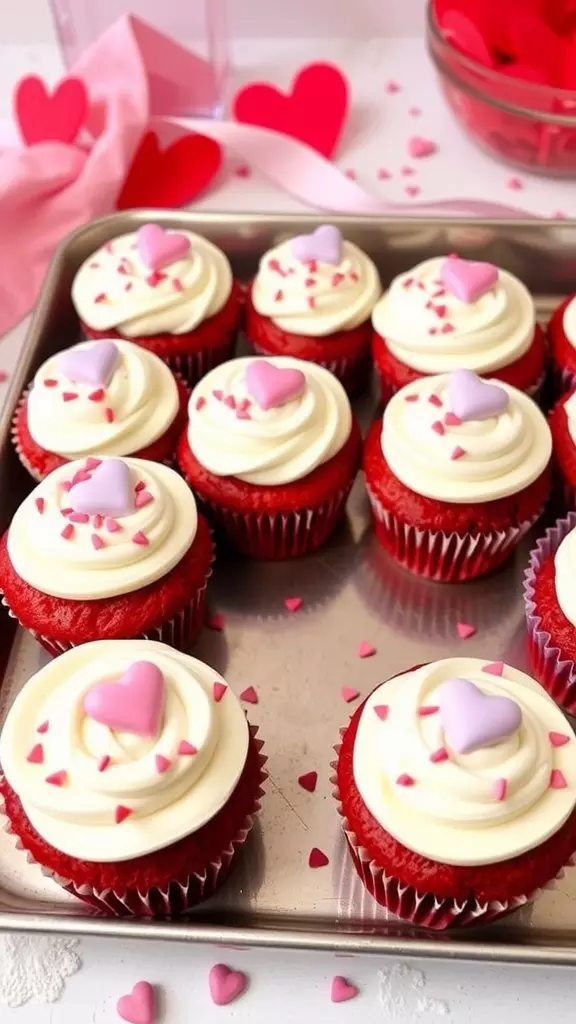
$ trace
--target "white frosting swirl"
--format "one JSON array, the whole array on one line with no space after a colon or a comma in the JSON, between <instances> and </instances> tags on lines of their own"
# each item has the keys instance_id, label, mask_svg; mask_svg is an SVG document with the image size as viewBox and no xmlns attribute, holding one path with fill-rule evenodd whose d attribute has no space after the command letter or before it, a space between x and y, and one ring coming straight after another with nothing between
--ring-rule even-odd
<instances>
[{"instance_id":1,"label":"white frosting swirl","mask_svg":"<svg viewBox=\"0 0 576 1024\"><path fill-rule=\"evenodd\" d=\"M368 699L361 715L354 746L353 769L355 781L365 805L383 828L410 850L441 863L469 866L499 863L537 847L560 829L573 812L576 801L576 738L558 707L539 684L524 673L505 665L501 677L484 671L485 661L471 658L451 658L406 673L381 685ZM504 696L515 701L523 711L521 729L501 742L461 755L449 747L440 712L421 715L418 709L439 707L442 687L450 679L469 679L487 696ZM562 772L566 788L551 788L552 771ZM387 705L388 714L384 722L373 708ZM568 738L556 747L552 744L549 733ZM430 760L442 748L448 755L446 760ZM506 784L504 797L495 789L503 780ZM397 783L404 775L413 780L408 786Z\"/></svg>"},{"instance_id":2,"label":"white frosting swirl","mask_svg":"<svg viewBox=\"0 0 576 1024\"><path fill-rule=\"evenodd\" d=\"M325 337L340 331L353 329L369 320L373 307L382 292L378 272L372 260L353 243L346 241L342 242L342 260L337 264L314 261L312 271L309 262L304 263L294 257L289 240L270 250L263 256L253 285L252 296L253 305L258 313L271 319L281 329L292 334L316 337Z\"/></svg>"},{"instance_id":3,"label":"white frosting swirl","mask_svg":"<svg viewBox=\"0 0 576 1024\"><path fill-rule=\"evenodd\" d=\"M564 404L564 410L566 415L568 431L573 443L576 445L576 392Z\"/></svg>"},{"instance_id":4,"label":"white frosting swirl","mask_svg":"<svg viewBox=\"0 0 576 1024\"><path fill-rule=\"evenodd\" d=\"M31 824L47 843L66 854L87 861L117 862L162 849L201 828L221 810L236 787L246 761L249 733L244 711L229 687L218 703L213 698L213 683L225 681L210 666L154 641L98 641L75 648L46 665L25 684L10 709L0 737L0 754L3 772L20 799ZM146 738L127 731L117 731L86 716L83 705L86 694L97 684L118 681L134 661L152 662L163 673L165 690L164 712L157 737ZM36 744L42 745L43 763L26 760ZM46 784L45 777L65 771L64 785ZM197 748L197 754L178 754L182 740ZM118 805L133 812L117 825L115 818ZM160 773L155 757L169 760L169 767ZM97 770L103 758L111 758L105 770ZM37 728L47 722L47 730L39 735Z\"/></svg>"},{"instance_id":5,"label":"white frosting swirl","mask_svg":"<svg viewBox=\"0 0 576 1024\"><path fill-rule=\"evenodd\" d=\"M140 257L136 233L127 234L112 240L85 261L77 273L72 286L72 299L79 316L92 329L100 331L115 329L127 337L143 337L160 333L182 334L191 331L201 323L221 310L231 294L233 280L230 265L224 253L209 241L192 232L178 231L189 239L191 246L189 254L161 270L160 281Z\"/></svg>"},{"instance_id":6,"label":"white frosting swirl","mask_svg":"<svg viewBox=\"0 0 576 1024\"><path fill-rule=\"evenodd\" d=\"M445 424L445 415L451 411L448 375L421 378L397 392L387 405L383 418L382 453L391 470L402 483L422 496L446 502L463 503L486 502L515 494L533 483L548 466L552 450L551 433L545 418L534 402L516 389L500 381L491 382L508 392L510 400L505 411L488 419L467 421L454 426ZM442 424L442 433L437 433L432 424ZM436 396L441 405L430 403L430 396ZM416 401L407 400L407 396L418 396Z\"/></svg>"},{"instance_id":7,"label":"white frosting swirl","mask_svg":"<svg viewBox=\"0 0 576 1024\"><path fill-rule=\"evenodd\" d=\"M202 379L192 393L189 405L188 441L193 454L206 469L218 476L233 476L248 483L266 486L282 485L306 477L320 465L329 461L345 444L351 432L352 416L349 400L341 384L330 372L318 365L289 357L268 357L265 361L280 369L298 369L306 376L306 385L302 394L282 405L264 411L248 392L245 377L247 366L258 361L257 357L233 359L215 368ZM237 412L246 404L248 418L239 418ZM233 400L233 408L225 401L230 395Z\"/></svg>"},{"instance_id":8,"label":"white frosting swirl","mask_svg":"<svg viewBox=\"0 0 576 1024\"><path fill-rule=\"evenodd\" d=\"M38 370L27 401L27 417L30 434L42 448L69 460L79 459L88 455L127 455L147 447L163 435L173 422L178 412L179 397L175 379L169 368L154 354L130 342L114 340L118 355L112 376L105 388L79 381L72 381L62 373L60 366L61 353L51 357ZM88 351L102 342L82 342L69 352ZM78 395L74 400L64 401L65 393ZM88 396L102 393L96 402Z\"/></svg>"},{"instance_id":9,"label":"white frosting swirl","mask_svg":"<svg viewBox=\"0 0 576 1024\"><path fill-rule=\"evenodd\" d=\"M572 529L564 538L558 548L554 557L555 581L556 596L559 604L568 621L576 626L576 590L574 584L576 576L576 530Z\"/></svg>"},{"instance_id":10,"label":"white frosting swirl","mask_svg":"<svg viewBox=\"0 0 576 1024\"><path fill-rule=\"evenodd\" d=\"M382 337L393 356L407 366L423 374L442 373L464 368L483 374L506 366L516 361L529 349L534 337L535 311L533 299L524 285L513 275L500 269L498 283L473 302L462 302L443 287L440 271L446 257L430 259L394 279L388 290L374 309L372 319L375 330Z\"/></svg>"},{"instance_id":11,"label":"white frosting swirl","mask_svg":"<svg viewBox=\"0 0 576 1024\"><path fill-rule=\"evenodd\" d=\"M194 541L197 528L197 512L195 500L189 488L177 473L163 465L139 459L127 458L122 460L129 468L134 503L142 489L153 499L122 516L96 518L91 514L86 523L62 514L73 505L68 486L76 473L86 468L85 461L69 463L48 475L21 504L13 517L8 534L8 553L14 569L22 579L45 594L72 600L92 600L126 594L144 587L166 575L182 558ZM109 528L111 519L120 527L111 532Z\"/></svg>"}]
</instances>

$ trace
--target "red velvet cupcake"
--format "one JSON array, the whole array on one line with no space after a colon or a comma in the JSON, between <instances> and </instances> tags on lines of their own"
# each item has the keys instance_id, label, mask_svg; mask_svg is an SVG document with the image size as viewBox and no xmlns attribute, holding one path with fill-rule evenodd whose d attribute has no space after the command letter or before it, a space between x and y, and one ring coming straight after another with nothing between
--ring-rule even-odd
<instances>
[{"instance_id":1,"label":"red velvet cupcake","mask_svg":"<svg viewBox=\"0 0 576 1024\"><path fill-rule=\"evenodd\" d=\"M433 580L453 582L475 578L493 571L509 557L527 531L540 516L549 497L551 485L551 433L544 417L531 398L501 382L488 383L465 369L448 375L423 378L394 394L387 406L383 418L372 425L364 446L364 471L378 538L385 549L404 567Z\"/></svg>"},{"instance_id":2,"label":"red velvet cupcake","mask_svg":"<svg viewBox=\"0 0 576 1024\"><path fill-rule=\"evenodd\" d=\"M237 697L214 669L163 644L147 640L95 642L73 649L40 670L25 684L12 705L2 731L0 749L3 776L0 785L9 827L30 859L71 894L99 910L119 916L173 916L209 897L222 884L237 860L258 811L265 777L261 747Z\"/></svg>"},{"instance_id":3,"label":"red velvet cupcake","mask_svg":"<svg viewBox=\"0 0 576 1024\"><path fill-rule=\"evenodd\" d=\"M559 392L572 391L576 388L576 296L570 296L561 303L554 313L548 325L548 336L554 381Z\"/></svg>"},{"instance_id":4,"label":"red velvet cupcake","mask_svg":"<svg viewBox=\"0 0 576 1024\"><path fill-rule=\"evenodd\" d=\"M170 465L174 459L177 441L186 420L188 389L159 358L130 342L105 340L100 342L85 342L50 358L40 368L31 387L25 392L14 417L13 440L21 462L36 480L40 480L59 467L87 456L132 456Z\"/></svg>"},{"instance_id":5,"label":"red velvet cupcake","mask_svg":"<svg viewBox=\"0 0 576 1024\"><path fill-rule=\"evenodd\" d=\"M32 491L15 513L10 526L0 540L0 592L9 611L53 655L93 640L149 637L186 651L201 630L204 616L205 591L213 559L213 548L207 523L197 512L195 500L185 482L172 470L160 464L136 459L90 458L56 469Z\"/></svg>"},{"instance_id":6,"label":"red velvet cupcake","mask_svg":"<svg viewBox=\"0 0 576 1024\"><path fill-rule=\"evenodd\" d=\"M265 355L294 357L321 365L337 377L351 396L368 385L370 365L371 312L381 292L378 272L372 260L355 245L343 239L340 231L335 226L323 225L310 234L295 237L278 245L264 255L247 299L246 334L257 351Z\"/></svg>"},{"instance_id":7,"label":"red velvet cupcake","mask_svg":"<svg viewBox=\"0 0 576 1024\"><path fill-rule=\"evenodd\" d=\"M572 862L576 849L576 739L564 716L536 681L506 664L469 658L451 658L413 669L380 685L355 713L343 735L336 766L335 793L354 865L363 883L377 901L411 924L437 929L485 924L528 903Z\"/></svg>"},{"instance_id":8,"label":"red velvet cupcake","mask_svg":"<svg viewBox=\"0 0 576 1024\"><path fill-rule=\"evenodd\" d=\"M559 493L566 509L571 510L576 508L576 392L572 391L560 398L550 414L549 421L553 441L554 461Z\"/></svg>"},{"instance_id":9,"label":"red velvet cupcake","mask_svg":"<svg viewBox=\"0 0 576 1024\"><path fill-rule=\"evenodd\" d=\"M483 376L501 380L532 396L538 392L544 380L546 364L546 349L544 333L537 323L533 299L523 284L511 274L490 264L468 261L453 257L430 259L396 278L374 309L372 318L374 327L373 356L385 398L425 375L445 373L464 368Z\"/></svg>"},{"instance_id":10,"label":"red velvet cupcake","mask_svg":"<svg viewBox=\"0 0 576 1024\"><path fill-rule=\"evenodd\" d=\"M361 436L342 385L324 368L291 358L244 358L233 360L213 370L195 387L189 402L189 427L180 440L178 452L179 467L199 499L236 548L256 558L279 559L305 554L318 548L331 534L344 514L347 497L360 464Z\"/></svg>"},{"instance_id":11,"label":"red velvet cupcake","mask_svg":"<svg viewBox=\"0 0 576 1024\"><path fill-rule=\"evenodd\" d=\"M229 262L223 252L207 240L191 232L165 230L158 225L149 224L132 233L113 239L86 260L77 273L72 286L72 298L85 332L91 338L125 338L153 352L192 385L211 368L231 357L242 314L242 290L233 279Z\"/></svg>"}]
</instances>

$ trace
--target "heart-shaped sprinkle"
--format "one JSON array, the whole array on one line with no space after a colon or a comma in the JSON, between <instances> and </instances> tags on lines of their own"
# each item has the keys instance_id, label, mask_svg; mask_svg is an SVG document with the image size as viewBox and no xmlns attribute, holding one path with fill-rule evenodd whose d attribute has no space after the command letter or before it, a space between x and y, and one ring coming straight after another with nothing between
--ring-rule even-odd
<instances>
[{"instance_id":1,"label":"heart-shaped sprinkle","mask_svg":"<svg viewBox=\"0 0 576 1024\"><path fill-rule=\"evenodd\" d=\"M68 779L68 775L65 770L61 770L53 773L47 777L46 777L45 781L49 784L59 788L63 787L67 783Z\"/></svg>"},{"instance_id":2,"label":"heart-shaped sprinkle","mask_svg":"<svg viewBox=\"0 0 576 1024\"><path fill-rule=\"evenodd\" d=\"M112 340L101 340L87 348L74 348L64 352L60 357L58 363L60 372L70 381L86 383L102 388L107 387L114 372L118 360L119 352L117 345Z\"/></svg>"},{"instance_id":3,"label":"heart-shaped sprinkle","mask_svg":"<svg viewBox=\"0 0 576 1024\"><path fill-rule=\"evenodd\" d=\"M489 674L500 677L502 676L504 668L504 663L501 661L487 664L482 667L482 671Z\"/></svg>"},{"instance_id":4,"label":"heart-shaped sprinkle","mask_svg":"<svg viewBox=\"0 0 576 1024\"><path fill-rule=\"evenodd\" d=\"M441 747L435 751L430 754L429 758L430 762L435 764L442 763L449 760L449 754L445 747Z\"/></svg>"},{"instance_id":5,"label":"heart-shaped sprinkle","mask_svg":"<svg viewBox=\"0 0 576 1024\"><path fill-rule=\"evenodd\" d=\"M107 459L93 471L91 478L73 485L67 495L74 511L87 513L91 515L101 514L105 516L120 517L131 514L134 510L134 500L132 491L130 470L126 463L119 459Z\"/></svg>"},{"instance_id":6,"label":"heart-shaped sprinkle","mask_svg":"<svg viewBox=\"0 0 576 1024\"><path fill-rule=\"evenodd\" d=\"M449 257L443 263L440 272L442 283L449 292L464 303L472 303L493 288L498 283L499 272L497 267L487 262L477 262L465 260L458 257Z\"/></svg>"},{"instance_id":7,"label":"heart-shaped sprinkle","mask_svg":"<svg viewBox=\"0 0 576 1024\"><path fill-rule=\"evenodd\" d=\"M309 867L315 869L329 865L329 858L323 851L315 847L310 852L308 862Z\"/></svg>"},{"instance_id":8,"label":"heart-shaped sprinkle","mask_svg":"<svg viewBox=\"0 0 576 1024\"><path fill-rule=\"evenodd\" d=\"M111 763L111 759L110 755L103 755L100 759L97 765L97 769L99 773L103 772L109 767Z\"/></svg>"},{"instance_id":9,"label":"heart-shaped sprinkle","mask_svg":"<svg viewBox=\"0 0 576 1024\"><path fill-rule=\"evenodd\" d=\"M502 778L494 781L492 788L492 794L495 800L502 803L506 798L507 793L508 783L506 779Z\"/></svg>"},{"instance_id":10,"label":"heart-shaped sprinkle","mask_svg":"<svg viewBox=\"0 0 576 1024\"><path fill-rule=\"evenodd\" d=\"M131 993L123 996L117 1001L116 1009L119 1016L130 1024L154 1024L155 1018L155 994L153 986L148 981L140 981L133 988Z\"/></svg>"},{"instance_id":11,"label":"heart-shaped sprinkle","mask_svg":"<svg viewBox=\"0 0 576 1024\"><path fill-rule=\"evenodd\" d=\"M249 394L263 410L280 407L298 397L304 392L306 385L306 378L304 373L300 370L287 367L278 367L265 359L257 358L250 362L246 369L245 376L246 387Z\"/></svg>"},{"instance_id":12,"label":"heart-shaped sprinkle","mask_svg":"<svg viewBox=\"0 0 576 1024\"><path fill-rule=\"evenodd\" d=\"M224 616L220 613L211 613L206 620L206 624L209 629L220 632L224 629Z\"/></svg>"},{"instance_id":13,"label":"heart-shaped sprinkle","mask_svg":"<svg viewBox=\"0 0 576 1024\"><path fill-rule=\"evenodd\" d=\"M139 229L137 239L138 250L142 262L153 271L158 271L162 268L171 265L187 256L191 248L191 243L187 236L178 232L168 232L158 224L146 224Z\"/></svg>"},{"instance_id":14,"label":"heart-shaped sprinkle","mask_svg":"<svg viewBox=\"0 0 576 1024\"><path fill-rule=\"evenodd\" d=\"M551 773L549 783L549 788L554 789L563 789L567 788L567 782L565 777L563 773L560 769L554 768Z\"/></svg>"},{"instance_id":15,"label":"heart-shaped sprinkle","mask_svg":"<svg viewBox=\"0 0 576 1024\"><path fill-rule=\"evenodd\" d=\"M224 696L227 691L228 687L224 684L218 681L213 683L213 698L216 703L220 703Z\"/></svg>"},{"instance_id":16,"label":"heart-shaped sprinkle","mask_svg":"<svg viewBox=\"0 0 576 1024\"><path fill-rule=\"evenodd\" d=\"M144 661L131 664L119 681L98 684L88 691L84 699L84 711L88 717L112 729L146 737L155 738L158 734L161 724L164 706L165 686L163 674L154 663Z\"/></svg>"},{"instance_id":17,"label":"heart-shaped sprinkle","mask_svg":"<svg viewBox=\"0 0 576 1024\"><path fill-rule=\"evenodd\" d=\"M360 696L360 692L356 689L346 686L342 686L341 691L342 698L346 703L350 703L356 700Z\"/></svg>"},{"instance_id":18,"label":"heart-shaped sprinkle","mask_svg":"<svg viewBox=\"0 0 576 1024\"><path fill-rule=\"evenodd\" d=\"M458 370L450 374L448 387L451 404L454 412L462 422L485 420L502 414L507 408L510 402L510 398L508 392L500 386L483 380L474 372L467 370Z\"/></svg>"},{"instance_id":19,"label":"heart-shaped sprinkle","mask_svg":"<svg viewBox=\"0 0 576 1024\"><path fill-rule=\"evenodd\" d=\"M155 764L158 774L163 774L167 772L170 768L172 764L171 760L160 754L156 754L155 757Z\"/></svg>"},{"instance_id":20,"label":"heart-shaped sprinkle","mask_svg":"<svg viewBox=\"0 0 576 1024\"><path fill-rule=\"evenodd\" d=\"M426 158L436 153L438 148L436 143L429 139L419 136L413 136L408 141L407 147L409 156L416 159Z\"/></svg>"},{"instance_id":21,"label":"heart-shaped sprinkle","mask_svg":"<svg viewBox=\"0 0 576 1024\"><path fill-rule=\"evenodd\" d=\"M120 824L133 814L133 810L129 808L124 805L118 805L115 809L115 813L114 818L116 824Z\"/></svg>"},{"instance_id":22,"label":"heart-shaped sprinkle","mask_svg":"<svg viewBox=\"0 0 576 1024\"><path fill-rule=\"evenodd\" d=\"M439 710L439 706L425 705L418 708L418 717L427 717L436 714Z\"/></svg>"},{"instance_id":23,"label":"heart-shaped sprinkle","mask_svg":"<svg viewBox=\"0 0 576 1024\"><path fill-rule=\"evenodd\" d=\"M35 764L44 764L44 753L42 744L38 743L31 749L26 759L28 763Z\"/></svg>"},{"instance_id":24,"label":"heart-shaped sprinkle","mask_svg":"<svg viewBox=\"0 0 576 1024\"><path fill-rule=\"evenodd\" d=\"M376 653L376 649L373 645L366 641L361 641L358 646L357 651L357 655L362 659L372 657Z\"/></svg>"},{"instance_id":25,"label":"heart-shaped sprinkle","mask_svg":"<svg viewBox=\"0 0 576 1024\"><path fill-rule=\"evenodd\" d=\"M250 686L240 693L240 699L246 702L254 705L258 705L258 696L256 691L254 687Z\"/></svg>"},{"instance_id":26,"label":"heart-shaped sprinkle","mask_svg":"<svg viewBox=\"0 0 576 1024\"><path fill-rule=\"evenodd\" d=\"M570 742L570 738L568 735L553 731L549 733L549 739L551 744L554 748L558 748L563 746Z\"/></svg>"},{"instance_id":27,"label":"heart-shaped sprinkle","mask_svg":"<svg viewBox=\"0 0 576 1024\"><path fill-rule=\"evenodd\" d=\"M388 717L389 713L389 705L374 705L374 711L377 717L382 721L386 721Z\"/></svg>"},{"instance_id":28,"label":"heart-shaped sprinkle","mask_svg":"<svg viewBox=\"0 0 576 1024\"><path fill-rule=\"evenodd\" d=\"M459 622L456 625L456 629L458 637L462 639L468 639L475 635L477 631L473 625L467 623Z\"/></svg>"},{"instance_id":29,"label":"heart-shaped sprinkle","mask_svg":"<svg viewBox=\"0 0 576 1024\"><path fill-rule=\"evenodd\" d=\"M198 752L197 748L185 740L181 740L179 744L177 751L179 755L184 756L192 756L197 754Z\"/></svg>"},{"instance_id":30,"label":"heart-shaped sprinkle","mask_svg":"<svg viewBox=\"0 0 576 1024\"><path fill-rule=\"evenodd\" d=\"M443 728L449 745L457 754L468 754L480 749L493 746L515 734L522 724L522 712L520 706L508 697L485 694L479 687L469 680L461 678L456 678L445 682L440 691L440 710Z\"/></svg>"},{"instance_id":31,"label":"heart-shaped sprinkle","mask_svg":"<svg viewBox=\"0 0 576 1024\"><path fill-rule=\"evenodd\" d=\"M301 775L298 779L298 785L309 793L314 793L316 789L318 777L318 774L315 770Z\"/></svg>"},{"instance_id":32,"label":"heart-shaped sprinkle","mask_svg":"<svg viewBox=\"0 0 576 1024\"><path fill-rule=\"evenodd\" d=\"M36 732L39 734L44 734L48 732L49 730L49 722L50 721L46 720L37 727Z\"/></svg>"},{"instance_id":33,"label":"heart-shaped sprinkle","mask_svg":"<svg viewBox=\"0 0 576 1024\"><path fill-rule=\"evenodd\" d=\"M284 599L284 604L287 610L294 613L301 609L304 603L302 597L288 597Z\"/></svg>"},{"instance_id":34,"label":"heart-shaped sprinkle","mask_svg":"<svg viewBox=\"0 0 576 1024\"><path fill-rule=\"evenodd\" d=\"M322 225L310 234L297 236L291 240L291 252L295 259L302 263L309 263L317 260L323 263L338 265L342 262L343 248L343 242L342 235L339 229L332 225Z\"/></svg>"},{"instance_id":35,"label":"heart-shaped sprinkle","mask_svg":"<svg viewBox=\"0 0 576 1024\"><path fill-rule=\"evenodd\" d=\"M245 992L248 982L247 976L242 972L233 970L222 964L217 964L210 969L209 976L209 987L212 1000L217 1005L222 1006L230 1004Z\"/></svg>"},{"instance_id":36,"label":"heart-shaped sprinkle","mask_svg":"<svg viewBox=\"0 0 576 1024\"><path fill-rule=\"evenodd\" d=\"M340 1003L348 1001L356 997L359 993L358 988L341 976L335 976L332 981L331 988L331 1001L334 1003Z\"/></svg>"},{"instance_id":37,"label":"heart-shaped sprinkle","mask_svg":"<svg viewBox=\"0 0 576 1024\"><path fill-rule=\"evenodd\" d=\"M403 773L397 777L396 782L399 786L407 787L411 787L416 784L416 780L410 775L406 773Z\"/></svg>"}]
</instances>

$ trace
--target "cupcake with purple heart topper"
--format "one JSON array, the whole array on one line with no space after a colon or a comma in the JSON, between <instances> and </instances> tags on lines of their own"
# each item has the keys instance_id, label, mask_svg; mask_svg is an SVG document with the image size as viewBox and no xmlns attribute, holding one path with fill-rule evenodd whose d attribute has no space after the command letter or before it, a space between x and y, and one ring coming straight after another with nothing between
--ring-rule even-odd
<instances>
[{"instance_id":1,"label":"cupcake with purple heart topper","mask_svg":"<svg viewBox=\"0 0 576 1024\"><path fill-rule=\"evenodd\" d=\"M167 230L156 224L145 224L138 230L112 239L85 260L75 276L72 288L72 299L86 335L93 339L112 338L128 339L155 354L193 385L210 368L231 356L242 313L242 290L234 280L228 259L217 246L193 232Z\"/></svg>"},{"instance_id":2,"label":"cupcake with purple heart topper","mask_svg":"<svg viewBox=\"0 0 576 1024\"><path fill-rule=\"evenodd\" d=\"M381 293L381 284L375 264L359 247L343 238L339 229L331 225L323 225L310 232L285 241L265 253L247 297L246 334L257 351L264 355L289 356L317 363L332 372L342 383L349 394L355 394L366 386L369 377L371 327L370 316Z\"/></svg>"},{"instance_id":3,"label":"cupcake with purple heart topper","mask_svg":"<svg viewBox=\"0 0 576 1024\"><path fill-rule=\"evenodd\" d=\"M110 339L97 342L84 342L51 357L40 367L31 386L24 394L15 413L12 435L20 460L35 479L40 480L68 462L91 456L132 456L169 464L173 461L177 440L186 419L188 389L156 355L130 342Z\"/></svg>"},{"instance_id":4,"label":"cupcake with purple heart topper","mask_svg":"<svg viewBox=\"0 0 576 1024\"><path fill-rule=\"evenodd\" d=\"M207 522L197 511L194 496L178 474L162 464L131 458L89 458L67 464L49 474L19 506L9 527L0 540L0 593L11 614L53 655L93 640L147 637L160 640L186 651L203 625L205 593L213 559L213 547Z\"/></svg>"},{"instance_id":5,"label":"cupcake with purple heart topper","mask_svg":"<svg viewBox=\"0 0 576 1024\"><path fill-rule=\"evenodd\" d=\"M555 702L533 678L501 662L468 658L450 658L411 669L379 685L355 713L343 733L335 766L334 791L353 862L364 885L379 903L410 923L439 930L489 922L525 905L572 863L576 849L576 737Z\"/></svg>"},{"instance_id":6,"label":"cupcake with purple heart topper","mask_svg":"<svg viewBox=\"0 0 576 1024\"><path fill-rule=\"evenodd\" d=\"M504 382L486 381L469 371L461 370L445 375L421 378L397 392L390 400L382 418L372 425L364 446L364 472L379 542L402 566L428 578L447 583L470 579L491 573L507 559L543 511L550 495L552 442L549 425L531 398Z\"/></svg>"},{"instance_id":7,"label":"cupcake with purple heart topper","mask_svg":"<svg viewBox=\"0 0 576 1024\"><path fill-rule=\"evenodd\" d=\"M465 367L481 376L498 379L531 395L536 394L543 383L546 363L545 334L537 323L534 302L526 287L512 274L487 262L476 262L453 256L432 258L396 277L373 311L373 356L385 398L423 376L449 372Z\"/></svg>"}]
</instances>

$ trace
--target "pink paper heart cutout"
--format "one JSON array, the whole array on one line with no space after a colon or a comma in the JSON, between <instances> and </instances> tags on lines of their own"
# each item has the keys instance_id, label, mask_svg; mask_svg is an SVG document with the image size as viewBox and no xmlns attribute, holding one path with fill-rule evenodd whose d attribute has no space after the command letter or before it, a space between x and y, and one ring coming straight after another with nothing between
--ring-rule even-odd
<instances>
[{"instance_id":1,"label":"pink paper heart cutout","mask_svg":"<svg viewBox=\"0 0 576 1024\"><path fill-rule=\"evenodd\" d=\"M130 471L126 463L119 459L106 459L92 472L90 478L74 485L68 493L67 500L75 512L112 517L121 517L134 512L135 504Z\"/></svg>"},{"instance_id":2,"label":"pink paper heart cutout","mask_svg":"<svg viewBox=\"0 0 576 1024\"><path fill-rule=\"evenodd\" d=\"M264 411L281 406L301 395L306 387L306 377L302 371L288 367L278 367L264 359L256 359L247 366L245 377L247 390L250 395Z\"/></svg>"},{"instance_id":3,"label":"pink paper heart cutout","mask_svg":"<svg viewBox=\"0 0 576 1024\"><path fill-rule=\"evenodd\" d=\"M357 996L359 991L357 987L349 982L343 976L335 976L332 981L331 990L331 1001L334 1003L339 1003L351 1000Z\"/></svg>"},{"instance_id":4,"label":"pink paper heart cutout","mask_svg":"<svg viewBox=\"0 0 576 1024\"><path fill-rule=\"evenodd\" d=\"M223 1006L229 1004L243 994L246 989L248 981L247 977L243 972L230 970L226 965L218 964L211 968L209 975L209 984L210 992L213 1002L217 1005Z\"/></svg>"},{"instance_id":5,"label":"pink paper heart cutout","mask_svg":"<svg viewBox=\"0 0 576 1024\"><path fill-rule=\"evenodd\" d=\"M488 419L502 414L508 407L510 400L508 392L503 388L495 384L485 381L472 371L466 370L458 370L450 374L448 388L452 412L463 422Z\"/></svg>"},{"instance_id":6,"label":"pink paper heart cutout","mask_svg":"<svg viewBox=\"0 0 576 1024\"><path fill-rule=\"evenodd\" d=\"M165 686L163 674L153 663L144 661L132 663L118 682L97 683L85 696L83 706L87 716L111 729L131 733L135 735L154 738L158 735L163 713Z\"/></svg>"},{"instance_id":7,"label":"pink paper heart cutout","mask_svg":"<svg viewBox=\"0 0 576 1024\"><path fill-rule=\"evenodd\" d=\"M486 694L468 679L456 678L447 681L441 688L439 696L440 714L447 742L457 754L468 754L480 749L496 745L511 736L520 728L522 721L522 712L520 706L508 697Z\"/></svg>"},{"instance_id":8,"label":"pink paper heart cutout","mask_svg":"<svg viewBox=\"0 0 576 1024\"><path fill-rule=\"evenodd\" d=\"M155 1014L155 993L152 985L144 980L134 986L131 993L123 996L118 1000L116 1008L119 1016L130 1024L154 1024Z\"/></svg>"},{"instance_id":9,"label":"pink paper heart cutout","mask_svg":"<svg viewBox=\"0 0 576 1024\"><path fill-rule=\"evenodd\" d=\"M86 383L100 387L107 387L113 374L119 353L117 345L112 340L101 340L87 348L82 349L76 348L63 352L59 359L58 365L60 371L69 381Z\"/></svg>"},{"instance_id":10,"label":"pink paper heart cutout","mask_svg":"<svg viewBox=\"0 0 576 1024\"><path fill-rule=\"evenodd\" d=\"M408 152L410 156L415 159L425 158L434 154L437 152L437 144L433 141L420 136L414 136L409 139L408 144Z\"/></svg>"},{"instance_id":11,"label":"pink paper heart cutout","mask_svg":"<svg viewBox=\"0 0 576 1024\"><path fill-rule=\"evenodd\" d=\"M342 260L342 235L338 228L332 225L322 225L311 233L294 237L290 244L292 255L300 262L305 263L317 260L328 264L339 265Z\"/></svg>"},{"instance_id":12,"label":"pink paper heart cutout","mask_svg":"<svg viewBox=\"0 0 576 1024\"><path fill-rule=\"evenodd\" d=\"M176 262L189 254L191 247L190 240L182 233L165 231L159 224L146 224L139 229L137 239L139 253L144 264L154 271L159 270Z\"/></svg>"},{"instance_id":13,"label":"pink paper heart cutout","mask_svg":"<svg viewBox=\"0 0 576 1024\"><path fill-rule=\"evenodd\" d=\"M444 262L441 268L440 275L444 287L453 295L464 303L473 303L497 284L499 276L498 268L490 263L470 261L454 257L448 257Z\"/></svg>"}]
</instances>

